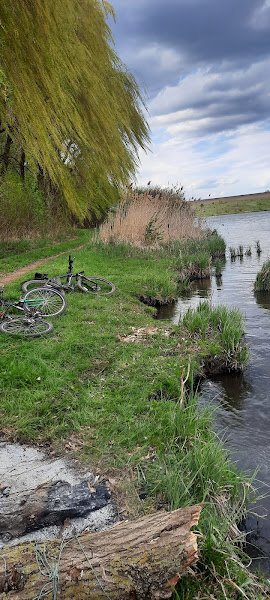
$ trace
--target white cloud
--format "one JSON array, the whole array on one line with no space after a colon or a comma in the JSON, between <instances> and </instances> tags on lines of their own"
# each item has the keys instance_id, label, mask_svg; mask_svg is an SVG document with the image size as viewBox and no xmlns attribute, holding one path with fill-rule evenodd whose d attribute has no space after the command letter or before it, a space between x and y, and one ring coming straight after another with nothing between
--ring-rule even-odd
<instances>
[{"instance_id":1,"label":"white cloud","mask_svg":"<svg viewBox=\"0 0 270 600\"><path fill-rule=\"evenodd\" d=\"M149 179L154 184L166 185L178 182L183 184L186 190L187 197L206 197L211 193L211 197L261 191L270 188L270 166L269 162L270 130L263 130L259 125L241 126L237 131L226 136L216 135L205 138L205 145L203 149L197 148L189 138L184 136L182 140L174 138L160 144L153 145L153 152L141 156L142 166L137 180L144 185ZM226 150L218 156L219 145L223 146L224 142L229 144ZM208 151L208 144L211 151L210 158Z\"/></svg>"}]
</instances>

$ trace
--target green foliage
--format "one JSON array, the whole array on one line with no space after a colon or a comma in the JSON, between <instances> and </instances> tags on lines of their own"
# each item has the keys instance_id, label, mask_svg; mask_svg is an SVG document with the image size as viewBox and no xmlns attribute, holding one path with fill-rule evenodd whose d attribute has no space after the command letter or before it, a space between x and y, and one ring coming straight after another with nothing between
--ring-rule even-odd
<instances>
[{"instance_id":1,"label":"green foliage","mask_svg":"<svg viewBox=\"0 0 270 600\"><path fill-rule=\"evenodd\" d=\"M0 3L0 41L1 47L0 70L0 121L16 144L25 150L27 161L34 172L38 164L64 196L70 210L82 219L89 211L96 213L110 205L116 198L117 188L125 184L134 173L137 163L137 150L139 146L145 147L148 137L148 128L143 114L140 91L134 79L127 71L114 51L110 29L105 17L111 9L109 3L96 0L67 0L63 2L36 0L7 0Z\"/></svg>"},{"instance_id":2,"label":"green foliage","mask_svg":"<svg viewBox=\"0 0 270 600\"><path fill-rule=\"evenodd\" d=\"M270 290L270 259L268 259L263 265L261 270L260 271L257 275L254 287L255 291L260 292L269 292Z\"/></svg>"},{"instance_id":3,"label":"green foliage","mask_svg":"<svg viewBox=\"0 0 270 600\"><path fill-rule=\"evenodd\" d=\"M24 184L16 173L8 172L2 177L0 185L1 219L1 230L20 232L21 227L27 229L29 226L33 228L37 227L46 216L46 212L41 193L38 190L34 179L30 174Z\"/></svg>"},{"instance_id":4,"label":"green foliage","mask_svg":"<svg viewBox=\"0 0 270 600\"><path fill-rule=\"evenodd\" d=\"M59 201L56 203L53 197L45 199L43 193L38 189L35 177L28 171L23 181L15 171L9 170L4 174L0 180L0 198L1 210L0 233L2 240L9 239L16 239L30 236L34 237L48 234L49 232L56 233L56 230L66 230L70 227L68 214L65 205Z\"/></svg>"}]
</instances>

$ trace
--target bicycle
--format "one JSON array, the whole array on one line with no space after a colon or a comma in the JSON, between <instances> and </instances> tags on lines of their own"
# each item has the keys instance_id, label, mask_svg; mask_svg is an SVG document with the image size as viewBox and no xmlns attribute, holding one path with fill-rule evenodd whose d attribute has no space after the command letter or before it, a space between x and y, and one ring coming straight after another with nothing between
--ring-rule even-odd
<instances>
[{"instance_id":1,"label":"bicycle","mask_svg":"<svg viewBox=\"0 0 270 600\"><path fill-rule=\"evenodd\" d=\"M31 306L31 298L29 302L23 298L17 301L13 302L6 301L3 296L3 289L0 289L0 332L27 338L32 337L40 337L49 333L53 330L53 326L51 323L44 320L41 313L33 305L33 300ZM23 316L17 317L8 313L13 309L24 312Z\"/></svg>"},{"instance_id":2,"label":"bicycle","mask_svg":"<svg viewBox=\"0 0 270 600\"><path fill-rule=\"evenodd\" d=\"M102 277L94 276L86 276L83 271L77 273L73 273L73 264L74 260L69 254L68 270L64 275L60 275L52 278L48 278L48 274L36 273L34 279L26 281L22 283L22 290L27 293L34 286L40 285L50 289L52 288L64 292L74 291L78 288L81 292L88 293L99 294L108 296L112 295L116 288L114 284Z\"/></svg>"},{"instance_id":3,"label":"bicycle","mask_svg":"<svg viewBox=\"0 0 270 600\"><path fill-rule=\"evenodd\" d=\"M13 308L27 312L31 312L33 309L38 311L43 317L51 317L58 316L63 313L66 307L66 301L64 297L60 292L60 291L43 286L43 287L34 288L28 291L20 300L13 302L6 301L3 296L3 289L0 289L0 309L5 307L4 314L6 314Z\"/></svg>"}]
</instances>

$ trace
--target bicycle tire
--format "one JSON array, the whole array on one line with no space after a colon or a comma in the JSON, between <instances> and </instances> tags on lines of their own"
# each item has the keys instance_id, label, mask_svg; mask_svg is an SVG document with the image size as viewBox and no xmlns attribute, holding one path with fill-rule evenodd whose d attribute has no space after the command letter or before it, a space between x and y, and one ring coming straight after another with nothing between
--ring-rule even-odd
<instances>
[{"instance_id":1,"label":"bicycle tire","mask_svg":"<svg viewBox=\"0 0 270 600\"><path fill-rule=\"evenodd\" d=\"M26 293L32 289L36 289L38 287L52 287L64 293L63 286L64 285L61 281L61 277L54 277L56 278L48 279L32 279L22 282L21 286L22 292Z\"/></svg>"},{"instance_id":2,"label":"bicycle tire","mask_svg":"<svg viewBox=\"0 0 270 600\"><path fill-rule=\"evenodd\" d=\"M29 319L25 317L11 318L0 322L0 331L7 334L27 338L32 338L41 337L50 333L53 331L53 325L49 322L42 319Z\"/></svg>"},{"instance_id":3,"label":"bicycle tire","mask_svg":"<svg viewBox=\"0 0 270 600\"><path fill-rule=\"evenodd\" d=\"M109 296L113 294L116 288L114 284L105 278L99 277L94 276L92 277L81 275L78 279L77 283L78 287L82 292L86 293L90 293Z\"/></svg>"},{"instance_id":4,"label":"bicycle tire","mask_svg":"<svg viewBox=\"0 0 270 600\"><path fill-rule=\"evenodd\" d=\"M62 314L66 308L66 302L65 298L60 291L48 286L43 286L45 287L40 287L29 290L22 299L24 303L25 310L28 312L35 308L43 317L53 317L58 316Z\"/></svg>"}]
</instances>

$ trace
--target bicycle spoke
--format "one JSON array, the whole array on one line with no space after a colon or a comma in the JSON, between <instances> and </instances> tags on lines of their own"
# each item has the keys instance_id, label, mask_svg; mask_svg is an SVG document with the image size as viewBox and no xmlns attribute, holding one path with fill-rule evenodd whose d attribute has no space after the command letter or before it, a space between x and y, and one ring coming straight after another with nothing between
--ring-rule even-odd
<instances>
[{"instance_id":1,"label":"bicycle spoke","mask_svg":"<svg viewBox=\"0 0 270 600\"><path fill-rule=\"evenodd\" d=\"M8 333L19 334L23 332L24 330L23 322L18 319L19 320L13 319L11 319L6 322L5 323L5 331Z\"/></svg>"},{"instance_id":2,"label":"bicycle spoke","mask_svg":"<svg viewBox=\"0 0 270 600\"><path fill-rule=\"evenodd\" d=\"M41 319L33 318L21 317L23 318L12 319L6 320L1 323L0 327L2 332L9 334L26 338L35 337L39 337L48 333L52 330L51 324L46 322Z\"/></svg>"},{"instance_id":3,"label":"bicycle spoke","mask_svg":"<svg viewBox=\"0 0 270 600\"><path fill-rule=\"evenodd\" d=\"M32 297L30 292L29 296L25 298L25 301L27 308L36 308L43 316L55 315L62 311L63 306L64 302L63 298L60 293L55 290L48 288L43 287L32 291Z\"/></svg>"}]
</instances>

